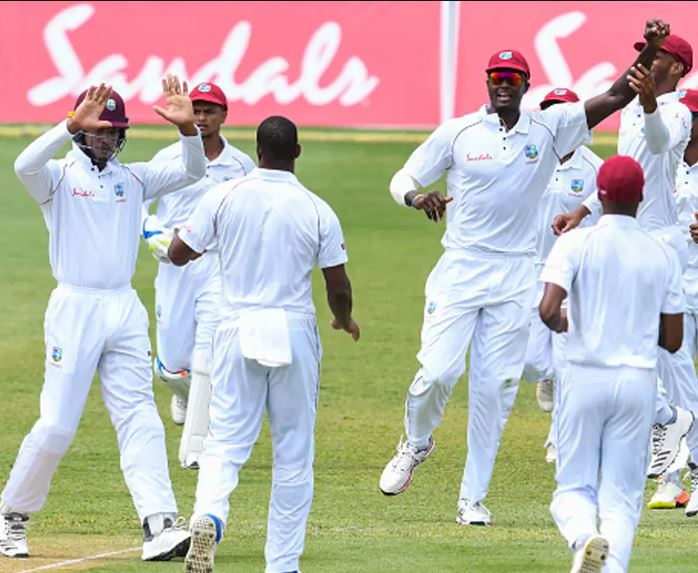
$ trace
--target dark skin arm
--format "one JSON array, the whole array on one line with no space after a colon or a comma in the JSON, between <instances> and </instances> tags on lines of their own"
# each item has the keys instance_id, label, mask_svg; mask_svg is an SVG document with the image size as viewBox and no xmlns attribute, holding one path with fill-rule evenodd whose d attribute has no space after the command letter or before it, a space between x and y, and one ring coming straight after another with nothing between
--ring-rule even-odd
<instances>
[{"instance_id":1,"label":"dark skin arm","mask_svg":"<svg viewBox=\"0 0 698 573\"><path fill-rule=\"evenodd\" d=\"M660 314L660 319L659 338L658 342L659 346L665 349L671 353L677 352L681 347L683 340L683 313L677 314Z\"/></svg>"},{"instance_id":2,"label":"dark skin arm","mask_svg":"<svg viewBox=\"0 0 698 573\"><path fill-rule=\"evenodd\" d=\"M670 26L661 20L648 20L646 24L644 35L646 44L631 67L619 77L607 91L586 101L584 105L587 118L587 124L590 129L594 127L614 112L624 107L633 100L637 94L630 83L631 79L636 77L640 63L646 70L650 69L656 54L664 40L670 33Z\"/></svg>"},{"instance_id":3,"label":"dark skin arm","mask_svg":"<svg viewBox=\"0 0 698 573\"><path fill-rule=\"evenodd\" d=\"M353 319L351 315L352 311L352 292L350 280L346 273L344 264L336 266L322 269L326 287L328 303L334 317L332 323L332 327L336 330L343 330L351 335L354 341L358 341L360 337L360 331L359 326Z\"/></svg>"},{"instance_id":4,"label":"dark skin arm","mask_svg":"<svg viewBox=\"0 0 698 573\"><path fill-rule=\"evenodd\" d=\"M174 266L183 266L191 261L200 257L203 253L198 253L189 247L185 242L180 239L176 234L168 249L168 257Z\"/></svg>"},{"instance_id":5,"label":"dark skin arm","mask_svg":"<svg viewBox=\"0 0 698 573\"><path fill-rule=\"evenodd\" d=\"M592 128L616 111L624 107L638 95L645 111L649 113L656 108L656 101L654 93L654 81L649 72L655 56L665 38L670 32L669 25L660 20L649 20L646 24L644 36L646 44L631 67L617 79L607 91L586 101L585 106L588 128ZM552 229L555 235L559 235L577 227L590 212L584 205L580 205L576 210L558 215L554 219L552 223Z\"/></svg>"},{"instance_id":6,"label":"dark skin arm","mask_svg":"<svg viewBox=\"0 0 698 573\"><path fill-rule=\"evenodd\" d=\"M539 306L539 314L543 322L554 332L566 332L568 328L567 312L561 308L563 300L567 297L567 291L555 283L546 283L543 297Z\"/></svg>"},{"instance_id":7,"label":"dark skin arm","mask_svg":"<svg viewBox=\"0 0 698 573\"><path fill-rule=\"evenodd\" d=\"M405 195L405 203L409 206L411 206L418 210L424 211L428 219L437 222L442 219L446 209L446 205L453 200L453 197L445 197L437 191L422 193L418 191L411 191Z\"/></svg>"}]
</instances>

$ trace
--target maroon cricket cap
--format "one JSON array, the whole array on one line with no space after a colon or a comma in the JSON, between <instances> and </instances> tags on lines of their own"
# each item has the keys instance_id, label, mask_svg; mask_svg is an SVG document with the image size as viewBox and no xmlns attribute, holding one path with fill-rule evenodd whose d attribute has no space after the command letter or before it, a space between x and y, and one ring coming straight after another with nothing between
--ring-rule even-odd
<instances>
[{"instance_id":1,"label":"maroon cricket cap","mask_svg":"<svg viewBox=\"0 0 698 573\"><path fill-rule=\"evenodd\" d=\"M679 100L683 103L688 107L691 112L698 112L698 90L689 89L680 90L682 94Z\"/></svg>"},{"instance_id":2,"label":"maroon cricket cap","mask_svg":"<svg viewBox=\"0 0 698 573\"><path fill-rule=\"evenodd\" d=\"M555 88L546 94L540 104L541 109L545 109L554 103L574 103L579 101L578 95L573 91L566 88Z\"/></svg>"},{"instance_id":3,"label":"maroon cricket cap","mask_svg":"<svg viewBox=\"0 0 698 573\"><path fill-rule=\"evenodd\" d=\"M204 82L195 86L192 90L189 95L192 102L197 101L204 101L216 104L222 106L226 111L228 106L227 99L223 91L218 85L208 82Z\"/></svg>"},{"instance_id":4,"label":"maroon cricket cap","mask_svg":"<svg viewBox=\"0 0 698 573\"><path fill-rule=\"evenodd\" d=\"M643 170L639 163L630 156L616 155L604 161L599 170L597 180L598 196L600 200L621 203L628 203L642 200L643 196L644 178Z\"/></svg>"},{"instance_id":5,"label":"maroon cricket cap","mask_svg":"<svg viewBox=\"0 0 698 573\"><path fill-rule=\"evenodd\" d=\"M683 77L692 69L693 61L693 53L691 45L685 39L673 34L669 34L659 49L664 51L684 64ZM634 48L638 51L642 50L647 43L643 41L634 43Z\"/></svg>"},{"instance_id":6,"label":"maroon cricket cap","mask_svg":"<svg viewBox=\"0 0 698 573\"><path fill-rule=\"evenodd\" d=\"M528 64L525 58L520 52L511 50L504 50L493 54L490 59L486 70L487 74L491 71L505 69L520 71L526 74L526 76L530 78L530 72Z\"/></svg>"},{"instance_id":7,"label":"maroon cricket cap","mask_svg":"<svg viewBox=\"0 0 698 573\"><path fill-rule=\"evenodd\" d=\"M129 128L128 118L125 113L125 104L122 98L116 91L112 90L106 102L105 107L99 117L100 120L109 121L114 128ZM87 93L85 89L78 97L75 103L74 111L84 99Z\"/></svg>"}]
</instances>

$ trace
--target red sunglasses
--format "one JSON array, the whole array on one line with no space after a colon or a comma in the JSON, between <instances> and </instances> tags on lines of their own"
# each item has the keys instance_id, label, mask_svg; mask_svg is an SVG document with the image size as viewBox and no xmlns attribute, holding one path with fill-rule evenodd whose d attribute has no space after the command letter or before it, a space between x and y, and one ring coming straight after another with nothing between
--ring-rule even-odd
<instances>
[{"instance_id":1,"label":"red sunglasses","mask_svg":"<svg viewBox=\"0 0 698 573\"><path fill-rule=\"evenodd\" d=\"M515 88L519 88L524 81L524 75L521 73L513 71L491 71L488 75L488 80L493 86L498 86L506 81L510 85Z\"/></svg>"}]
</instances>

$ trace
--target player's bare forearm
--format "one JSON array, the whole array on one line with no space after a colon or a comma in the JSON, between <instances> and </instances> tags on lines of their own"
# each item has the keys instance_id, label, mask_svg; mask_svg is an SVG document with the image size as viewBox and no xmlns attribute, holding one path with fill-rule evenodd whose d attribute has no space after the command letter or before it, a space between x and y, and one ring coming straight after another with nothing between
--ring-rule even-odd
<instances>
[{"instance_id":1,"label":"player's bare forearm","mask_svg":"<svg viewBox=\"0 0 698 573\"><path fill-rule=\"evenodd\" d=\"M637 69L639 64L649 70L663 40L670 34L669 25L660 20L649 20L646 24L644 37L646 41L645 46L631 66L623 72L606 92L590 99L585 102L585 108L587 119L587 124L590 129L594 127L614 112L622 108L632 101L636 95L629 82L629 78L634 77L633 69Z\"/></svg>"},{"instance_id":2,"label":"player's bare forearm","mask_svg":"<svg viewBox=\"0 0 698 573\"><path fill-rule=\"evenodd\" d=\"M343 330L349 333L356 342L359 339L360 333L358 324L352 319L352 311L353 301L351 283L346 273L344 264L331 267L323 268L322 271L325 279L328 304L333 315L332 327L338 330Z\"/></svg>"},{"instance_id":3,"label":"player's bare forearm","mask_svg":"<svg viewBox=\"0 0 698 573\"><path fill-rule=\"evenodd\" d=\"M546 325L550 329L555 332L566 332L568 328L567 312L562 309L562 303L567 295L566 291L558 285L553 283L546 283L543 296L539 306L539 314L541 319Z\"/></svg>"}]
</instances>

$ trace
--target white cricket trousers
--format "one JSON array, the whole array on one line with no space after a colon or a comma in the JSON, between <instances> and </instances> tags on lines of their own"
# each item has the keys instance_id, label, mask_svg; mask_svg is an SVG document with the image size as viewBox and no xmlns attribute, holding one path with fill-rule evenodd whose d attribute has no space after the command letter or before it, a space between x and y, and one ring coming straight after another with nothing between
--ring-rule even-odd
<instances>
[{"instance_id":1,"label":"white cricket trousers","mask_svg":"<svg viewBox=\"0 0 698 573\"><path fill-rule=\"evenodd\" d=\"M95 372L99 372L104 403L117 434L121 458L121 468L141 523L147 516L162 512L178 512L170 481L166 454L164 429L155 404L152 386L147 313L131 286L112 291L87 289L60 285L51 294L45 316L45 335L46 355L45 378L40 398L40 417L24 440L1 498L11 511L29 513L38 511L45 503L53 474L75 435Z\"/></svg>"},{"instance_id":2,"label":"white cricket trousers","mask_svg":"<svg viewBox=\"0 0 698 573\"><path fill-rule=\"evenodd\" d=\"M205 255L181 268L171 264L161 263L155 280L156 326L157 352L164 367L171 372L190 369L193 351L201 349L210 352L214 333L220 321L221 295L221 288L218 259L214 252Z\"/></svg>"},{"instance_id":3,"label":"white cricket trousers","mask_svg":"<svg viewBox=\"0 0 698 573\"><path fill-rule=\"evenodd\" d=\"M657 371L666 392L666 397L660 389L658 392L656 409L659 417L661 410L667 411L667 401L672 405L681 407L692 412L698 420L698 381L693 360L696 342L695 325L695 313L685 313L684 318L684 339L681 349L673 355L660 347L657 365ZM668 251L676 257L684 272L687 267L689 250L684 230L678 225L673 225L668 227L653 230L650 234L666 245ZM686 439L688 448L693 459L698 459L698 423L693 426ZM687 292L687 298L689 309L695 297ZM690 285L691 291L696 288Z\"/></svg>"},{"instance_id":4,"label":"white cricket trousers","mask_svg":"<svg viewBox=\"0 0 698 573\"><path fill-rule=\"evenodd\" d=\"M469 407L467 439L468 451L459 496L475 502L484 499L487 493L502 432L514 402L523 369L530 322L530 310L534 301L536 280L532 258L465 251L446 250L426 282L426 299L420 349L417 357L421 364L408 391L404 424L409 443L418 447L426 446L433 431L440 424L445 407L456 383L465 370L467 353L470 346Z\"/></svg>"},{"instance_id":5,"label":"white cricket trousers","mask_svg":"<svg viewBox=\"0 0 698 573\"><path fill-rule=\"evenodd\" d=\"M656 371L648 369L626 368L598 368L568 365L563 372L556 399L556 424L558 456L556 477L557 485L550 508L554 519L571 549L586 537L600 532L609 541L610 555L603 573L622 573L627 571L635 532L641 512L648 453L656 391Z\"/></svg>"},{"instance_id":6,"label":"white cricket trousers","mask_svg":"<svg viewBox=\"0 0 698 573\"><path fill-rule=\"evenodd\" d=\"M543 295L545 283L538 281L536 289L536 301L531 312L530 318L531 324L527 347L523 376L529 383L538 383L543 380L549 380L557 383L564 364L564 349L567 337L566 333L556 333L552 331L542 322L539 312L539 305Z\"/></svg>"},{"instance_id":7,"label":"white cricket trousers","mask_svg":"<svg viewBox=\"0 0 698 573\"><path fill-rule=\"evenodd\" d=\"M249 458L262 426L265 410L268 414L271 431L273 452L272 487L269 507L267 539L265 549L266 573L281 573L299 570L299 560L304 548L306 526L313 496L314 432L318 397L321 348L315 316L287 314L293 364L276 368L264 367L255 361L244 358L241 353L236 321L223 320L214 337L209 433L204 444L204 452L199 460L200 467L196 491L196 501L192 521L202 514L213 514L225 523L229 514L229 497L238 485L240 470Z\"/></svg>"},{"instance_id":8,"label":"white cricket trousers","mask_svg":"<svg viewBox=\"0 0 698 573\"><path fill-rule=\"evenodd\" d=\"M684 312L684 336L682 346L676 353L671 354L660 347L657 366L658 373L664 384L668 401L672 405L681 407L692 412L698 421L698 380L693 359L696 355L696 333L698 326L696 320L696 312ZM690 452L692 460L698 460L698 422L693 425L686 438L687 445Z\"/></svg>"}]
</instances>

